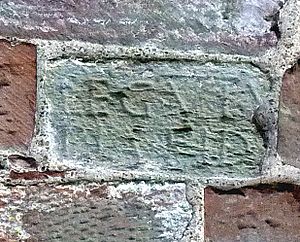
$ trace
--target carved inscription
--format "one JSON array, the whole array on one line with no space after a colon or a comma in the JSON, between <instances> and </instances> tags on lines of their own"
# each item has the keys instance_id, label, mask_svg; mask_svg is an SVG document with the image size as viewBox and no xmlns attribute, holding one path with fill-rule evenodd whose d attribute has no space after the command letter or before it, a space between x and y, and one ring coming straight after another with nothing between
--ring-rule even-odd
<instances>
[{"instance_id":1,"label":"carved inscription","mask_svg":"<svg viewBox=\"0 0 300 242\"><path fill-rule=\"evenodd\" d=\"M247 174L258 169L258 164L264 151L263 142L251 121L251 116L254 110L269 88L268 83L263 74L250 65L240 64L221 64L217 65L210 63L204 64L172 62L138 63L130 61L111 61L95 64L84 64L77 61L64 60L48 64L48 78L46 82L46 94L50 101L51 109L50 117L53 127L56 131L57 150L62 160L79 160L83 162L89 162L93 167L99 166L117 169L146 169L175 170L185 172L209 172L213 166L219 172L226 174L230 173Z\"/></svg>"}]
</instances>

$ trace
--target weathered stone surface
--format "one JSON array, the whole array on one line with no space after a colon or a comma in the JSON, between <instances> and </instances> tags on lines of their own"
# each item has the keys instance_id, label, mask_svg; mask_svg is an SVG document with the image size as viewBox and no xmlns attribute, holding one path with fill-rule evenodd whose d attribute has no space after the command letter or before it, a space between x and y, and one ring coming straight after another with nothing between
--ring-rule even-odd
<instances>
[{"instance_id":1,"label":"weathered stone surface","mask_svg":"<svg viewBox=\"0 0 300 242\"><path fill-rule=\"evenodd\" d=\"M87 0L66 0L62 1L42 0L38 1L28 0L2 0L0 7L0 35L15 36L30 38L65 39L76 39L92 42L127 45L138 45L153 44L159 47L165 47L191 49L201 49L205 51L228 52L232 53L257 54L271 46L275 45L277 40L274 32L270 31L273 25L271 16L279 9L280 0L245 0L239 1L225 0L202 1L196 0L187 1L181 0L171 1L155 0L151 1L145 0L134 1L130 0L115 0L109 1Z\"/></svg>"},{"instance_id":2,"label":"weathered stone surface","mask_svg":"<svg viewBox=\"0 0 300 242\"><path fill-rule=\"evenodd\" d=\"M13 147L18 148L27 148L29 145L34 131L35 115L36 89L36 47L30 44L19 44L12 46L9 42L1 41L0 44L0 103L0 146L3 148Z\"/></svg>"},{"instance_id":3,"label":"weathered stone surface","mask_svg":"<svg viewBox=\"0 0 300 242\"><path fill-rule=\"evenodd\" d=\"M16 240L9 238L10 237L5 234L5 233L1 233L0 236L0 242L18 242Z\"/></svg>"},{"instance_id":4,"label":"weathered stone surface","mask_svg":"<svg viewBox=\"0 0 300 242\"><path fill-rule=\"evenodd\" d=\"M64 177L64 172L56 171L48 171L42 172L36 171L20 172L16 172L12 170L11 169L9 177L10 179L14 179L33 180L41 180L46 179L52 177Z\"/></svg>"},{"instance_id":5,"label":"weathered stone surface","mask_svg":"<svg viewBox=\"0 0 300 242\"><path fill-rule=\"evenodd\" d=\"M205 188L205 234L207 241L218 242L243 242L247 241L264 242L295 242L300 241L300 213L299 209L300 195L300 186L285 184L272 185L261 185L257 187L247 187L240 189L226 191L210 188Z\"/></svg>"},{"instance_id":6,"label":"weathered stone surface","mask_svg":"<svg viewBox=\"0 0 300 242\"><path fill-rule=\"evenodd\" d=\"M250 64L209 63L203 64L195 62L157 62L141 63L133 61L107 61L95 64L69 60L51 62L46 66L45 94L50 106L49 118L53 130L51 134L47 128L46 133L54 136L55 144L49 144L53 148L49 152L57 155L58 159L66 164L95 169L110 168L118 170L160 171L207 175L215 174L222 175L253 175L258 172L260 161L264 153L263 142L254 125L250 122L253 111L269 89L269 83L264 74Z\"/></svg>"},{"instance_id":7,"label":"weathered stone surface","mask_svg":"<svg viewBox=\"0 0 300 242\"><path fill-rule=\"evenodd\" d=\"M15 187L12 192L22 194L22 198L18 201L15 201L18 207L18 211L22 211L22 229L30 235L29 241L93 241L98 242L103 241L107 242L111 241L115 242L136 241L180 241L192 217L192 207L187 201L185 196L186 188L184 184L162 184L128 183L117 185L98 184L78 185L71 186L69 185L54 186L42 185L27 187Z\"/></svg>"},{"instance_id":8,"label":"weathered stone surface","mask_svg":"<svg viewBox=\"0 0 300 242\"><path fill-rule=\"evenodd\" d=\"M298 63L295 66L288 70L286 72L284 76L281 91L280 102L279 125L278 150L278 152L283 159L283 162L300 168L300 108L300 68Z\"/></svg>"}]
</instances>

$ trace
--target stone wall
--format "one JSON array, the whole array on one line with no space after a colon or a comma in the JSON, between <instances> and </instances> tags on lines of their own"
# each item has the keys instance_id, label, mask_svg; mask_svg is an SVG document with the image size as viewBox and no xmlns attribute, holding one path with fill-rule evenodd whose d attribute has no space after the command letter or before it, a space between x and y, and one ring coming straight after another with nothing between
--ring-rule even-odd
<instances>
[{"instance_id":1,"label":"stone wall","mask_svg":"<svg viewBox=\"0 0 300 242\"><path fill-rule=\"evenodd\" d=\"M138 241L267 242L300 241L300 118L300 14L300 3L296 0L279 1L273 0L162 1L128 0L68 0L60 1L2 0L0 4L0 179L0 241L97 241L109 242Z\"/></svg>"}]
</instances>

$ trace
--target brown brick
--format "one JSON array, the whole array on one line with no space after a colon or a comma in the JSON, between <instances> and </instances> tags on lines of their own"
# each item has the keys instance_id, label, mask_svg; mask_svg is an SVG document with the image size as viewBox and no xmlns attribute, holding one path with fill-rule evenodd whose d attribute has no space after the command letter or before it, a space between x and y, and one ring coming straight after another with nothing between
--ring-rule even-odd
<instances>
[{"instance_id":1,"label":"brown brick","mask_svg":"<svg viewBox=\"0 0 300 242\"><path fill-rule=\"evenodd\" d=\"M300 187L295 185L285 184L278 184L276 185L262 185L255 187L247 187L240 189L226 191L210 188L205 188L205 235L208 241L219 242L243 242L247 241L264 242L295 242L300 241Z\"/></svg>"},{"instance_id":2,"label":"brown brick","mask_svg":"<svg viewBox=\"0 0 300 242\"><path fill-rule=\"evenodd\" d=\"M36 49L34 45L22 43L23 44L12 45L6 41L1 41L0 44L0 137L1 135L0 144L3 148L14 146L12 147L26 148L30 143L34 129L35 117L36 87Z\"/></svg>"},{"instance_id":3,"label":"brown brick","mask_svg":"<svg viewBox=\"0 0 300 242\"><path fill-rule=\"evenodd\" d=\"M293 67L287 70L284 76L281 91L280 104L279 125L278 148L278 152L283 159L284 163L300 167L300 115L300 67L299 62Z\"/></svg>"}]
</instances>

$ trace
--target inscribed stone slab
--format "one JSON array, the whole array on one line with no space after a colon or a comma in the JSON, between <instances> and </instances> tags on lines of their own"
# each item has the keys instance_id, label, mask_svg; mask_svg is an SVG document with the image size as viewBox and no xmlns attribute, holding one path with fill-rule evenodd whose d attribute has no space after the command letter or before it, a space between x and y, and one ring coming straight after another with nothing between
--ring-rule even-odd
<instances>
[{"instance_id":1,"label":"inscribed stone slab","mask_svg":"<svg viewBox=\"0 0 300 242\"><path fill-rule=\"evenodd\" d=\"M60 60L48 63L45 84L45 93L50 106L49 120L54 131L55 146L52 152L56 153L61 161L70 162L92 168L109 168L118 170L159 171L206 175L252 175L258 172L261 159L264 153L263 143L254 125L250 122L253 111L269 89L269 82L263 73L251 64L179 62L139 62L130 60L105 61L98 63L84 63L77 60Z\"/></svg>"}]
</instances>

